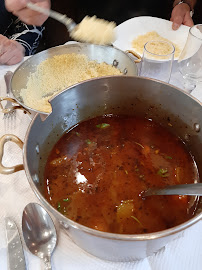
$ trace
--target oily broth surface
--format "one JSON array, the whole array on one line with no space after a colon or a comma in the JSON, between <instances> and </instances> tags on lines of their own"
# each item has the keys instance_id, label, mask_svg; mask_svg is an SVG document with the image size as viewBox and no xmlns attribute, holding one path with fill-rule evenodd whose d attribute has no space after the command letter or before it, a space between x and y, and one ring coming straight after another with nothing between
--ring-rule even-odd
<instances>
[{"instance_id":1,"label":"oily broth surface","mask_svg":"<svg viewBox=\"0 0 202 270\"><path fill-rule=\"evenodd\" d=\"M48 158L44 174L46 197L50 204L67 217L83 225L102 231L127 234L146 233L163 230L180 224L187 220L193 215L196 205L192 205L188 196L157 196L142 198L141 192L151 187L163 187L168 185L192 183L198 179L198 172L192 157L181 140L153 121L142 118L130 116L112 116L98 117L83 122L62 136L53 148Z\"/></svg>"}]
</instances>

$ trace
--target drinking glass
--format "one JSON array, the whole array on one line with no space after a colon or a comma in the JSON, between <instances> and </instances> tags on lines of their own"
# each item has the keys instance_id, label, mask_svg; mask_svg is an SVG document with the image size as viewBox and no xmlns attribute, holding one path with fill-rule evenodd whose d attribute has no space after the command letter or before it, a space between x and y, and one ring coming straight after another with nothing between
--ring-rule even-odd
<instances>
[{"instance_id":1,"label":"drinking glass","mask_svg":"<svg viewBox=\"0 0 202 270\"><path fill-rule=\"evenodd\" d=\"M170 79L175 49L172 43L166 41L156 40L154 41L150 41L145 44L144 47L143 55L140 68L140 72L139 75L142 76L157 79L168 83Z\"/></svg>"},{"instance_id":2,"label":"drinking glass","mask_svg":"<svg viewBox=\"0 0 202 270\"><path fill-rule=\"evenodd\" d=\"M185 46L179 58L178 63L180 73L181 73L184 80L184 90L189 93L193 91L196 86L197 82L202 82L202 24L197 24L199 25L195 25L189 29L189 32Z\"/></svg>"}]
</instances>

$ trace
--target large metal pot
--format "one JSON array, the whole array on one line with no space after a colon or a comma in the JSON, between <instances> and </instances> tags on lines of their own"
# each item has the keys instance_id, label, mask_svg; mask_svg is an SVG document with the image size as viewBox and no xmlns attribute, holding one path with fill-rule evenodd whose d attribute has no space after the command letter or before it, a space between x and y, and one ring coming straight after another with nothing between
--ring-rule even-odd
<instances>
[{"instance_id":1,"label":"large metal pot","mask_svg":"<svg viewBox=\"0 0 202 270\"><path fill-rule=\"evenodd\" d=\"M68 234L75 242L79 246L88 252L103 259L118 261L129 261L143 258L162 248L169 241L177 237L181 232L201 219L202 215L200 201L197 214L188 221L178 226L159 232L137 235L124 235L102 232L86 227L68 219L50 205L43 197L43 177L44 167L47 157L53 146L64 132L79 122L96 116L111 113L117 114L140 115L155 120L183 139L192 153L198 166L199 174L202 175L202 153L200 150L202 146L202 133L200 128L202 125L202 104L191 96L180 90L168 84L153 80L139 77L130 77L117 76L95 79L79 84L57 95L51 102L53 111L43 122L39 114L34 117L27 131L23 148L24 166L31 187L44 206L56 217ZM7 139L20 141L15 137L9 135L2 138L0 142L0 150ZM1 164L0 173L9 173ZM22 168L13 167L13 172Z\"/></svg>"},{"instance_id":2,"label":"large metal pot","mask_svg":"<svg viewBox=\"0 0 202 270\"><path fill-rule=\"evenodd\" d=\"M124 75L133 76L137 75L138 73L137 65L135 63L129 55L120 50L110 46L105 46L83 43L77 43L63 45L51 48L47 50L41 52L33 56L25 61L17 68L12 77L11 82L11 90L14 97L17 102L22 106L28 110L32 112L37 112L45 114L49 114L42 111L39 111L33 108L26 105L23 101L20 95L21 89L26 88L26 87L30 74L35 72L38 65L45 60L52 57L56 55L68 54L73 53L86 55L90 60L94 60L100 63L104 62L110 65L117 67Z\"/></svg>"}]
</instances>

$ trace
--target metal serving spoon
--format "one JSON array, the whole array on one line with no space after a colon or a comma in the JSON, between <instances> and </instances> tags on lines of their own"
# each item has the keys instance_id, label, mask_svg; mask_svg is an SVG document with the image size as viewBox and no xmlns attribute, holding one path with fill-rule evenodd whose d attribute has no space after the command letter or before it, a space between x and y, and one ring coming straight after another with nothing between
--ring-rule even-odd
<instances>
[{"instance_id":1,"label":"metal serving spoon","mask_svg":"<svg viewBox=\"0 0 202 270\"><path fill-rule=\"evenodd\" d=\"M64 24L67 28L70 33L72 32L76 25L76 23L70 18L69 18L65 15L55 11L40 7L30 2L28 4L27 2L27 7L35 11L39 12L48 16Z\"/></svg>"},{"instance_id":2,"label":"metal serving spoon","mask_svg":"<svg viewBox=\"0 0 202 270\"><path fill-rule=\"evenodd\" d=\"M28 4L27 2L27 7L31 9L46 15L64 24L69 32L71 37L76 40L84 42L93 43L103 45L109 45L113 42L115 38L115 34L114 30L115 26L116 26L114 22L109 22L103 19L99 19L94 16L91 18L87 16L83 19L81 23L77 24L70 18L69 18L65 15L52 10L46 9L38 6L30 2Z\"/></svg>"},{"instance_id":3,"label":"metal serving spoon","mask_svg":"<svg viewBox=\"0 0 202 270\"><path fill-rule=\"evenodd\" d=\"M51 255L55 248L57 240L57 236L55 227L53 222L50 216L43 207L36 203L29 203L24 209L22 219L22 229L25 242L30 252L44 260L46 270L51 270Z\"/></svg>"},{"instance_id":4,"label":"metal serving spoon","mask_svg":"<svg viewBox=\"0 0 202 270\"><path fill-rule=\"evenodd\" d=\"M152 188L145 191L142 194L143 197L157 195L189 195L198 196L202 196L202 183L197 183L193 184L188 184L178 185L168 186L164 188L161 189L157 188Z\"/></svg>"}]
</instances>

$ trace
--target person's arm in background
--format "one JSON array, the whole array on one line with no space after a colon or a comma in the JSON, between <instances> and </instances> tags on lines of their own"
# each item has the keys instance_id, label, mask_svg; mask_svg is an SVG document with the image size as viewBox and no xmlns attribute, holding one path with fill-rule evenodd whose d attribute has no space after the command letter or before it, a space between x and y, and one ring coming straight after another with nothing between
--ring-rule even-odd
<instances>
[{"instance_id":1,"label":"person's arm in background","mask_svg":"<svg viewBox=\"0 0 202 270\"><path fill-rule=\"evenodd\" d=\"M42 15L26 8L27 0L0 0L0 4L2 19L2 23L5 23L4 30L0 29L0 65L4 64L8 65L12 65L18 63L23 60L24 56L34 54L38 46L40 40L42 36L43 26L32 26L35 25L42 25L47 18L47 16ZM43 7L50 8L50 0L38 0L40 2L39 5ZM4 4L6 5L7 10L12 11L18 18L11 14L13 13L6 12ZM23 23L20 18L24 18L24 20L27 24ZM33 0L31 2L37 2L37 0ZM8 16L12 18L7 20Z\"/></svg>"},{"instance_id":2,"label":"person's arm in background","mask_svg":"<svg viewBox=\"0 0 202 270\"><path fill-rule=\"evenodd\" d=\"M8 11L13 13L16 16L22 21L29 25L33 25L40 26L45 22L48 17L48 16L42 14L38 12L32 10L26 7L26 6L29 1L30 0L5 0L5 5ZM36 3L36 5L37 5L44 8L50 9L51 4L50 0L32 0L32 3Z\"/></svg>"},{"instance_id":3,"label":"person's arm in background","mask_svg":"<svg viewBox=\"0 0 202 270\"><path fill-rule=\"evenodd\" d=\"M5 34L10 40L14 40L21 44L24 48L24 55L27 56L35 54L36 51L39 45L39 43L42 37L42 33L45 27L41 26L28 25L24 23L17 18L15 18L12 25L8 28Z\"/></svg>"},{"instance_id":4,"label":"person's arm in background","mask_svg":"<svg viewBox=\"0 0 202 270\"><path fill-rule=\"evenodd\" d=\"M180 26L182 24L186 25L190 27L194 25L192 18L189 12L194 10L195 3L196 5L197 0L184 0L186 1L175 0L173 4L173 8L170 20L173 22L172 26L173 30L177 30Z\"/></svg>"},{"instance_id":5,"label":"person's arm in background","mask_svg":"<svg viewBox=\"0 0 202 270\"><path fill-rule=\"evenodd\" d=\"M0 35L0 64L12 65L18 63L23 60L24 56L26 56L33 55L36 51L40 42L44 28L43 26L39 27L28 25L27 25L19 20L20 19L15 18L13 22L8 28L4 35Z\"/></svg>"},{"instance_id":6,"label":"person's arm in background","mask_svg":"<svg viewBox=\"0 0 202 270\"><path fill-rule=\"evenodd\" d=\"M12 65L18 63L23 60L24 56L33 55L36 51L40 42L44 28L43 26L39 26L27 25L21 21L10 12L10 23L7 27L5 31L0 35L0 64Z\"/></svg>"},{"instance_id":7,"label":"person's arm in background","mask_svg":"<svg viewBox=\"0 0 202 270\"><path fill-rule=\"evenodd\" d=\"M17 41L8 39L7 37L1 34L0 35L0 65L13 65L18 63L23 60L23 59L25 52L25 48L19 43Z\"/></svg>"}]
</instances>

